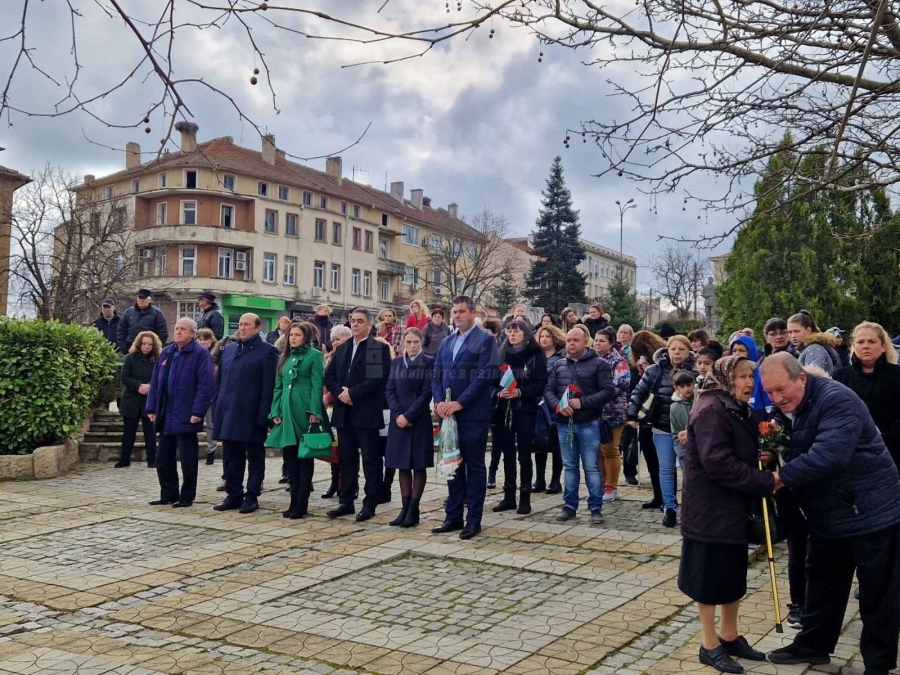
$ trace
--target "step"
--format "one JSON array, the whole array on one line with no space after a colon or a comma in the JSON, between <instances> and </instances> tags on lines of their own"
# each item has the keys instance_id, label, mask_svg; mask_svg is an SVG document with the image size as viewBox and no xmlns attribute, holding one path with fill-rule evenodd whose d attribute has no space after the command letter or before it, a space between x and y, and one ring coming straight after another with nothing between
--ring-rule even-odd
<instances>
[{"instance_id":1,"label":"step","mask_svg":"<svg viewBox=\"0 0 900 675\"><path fill-rule=\"evenodd\" d=\"M80 444L79 452L81 461L106 462L115 462L119 460L121 455L121 445L109 443L85 443ZM144 444L136 442L132 454L132 462L143 462L146 458ZM266 448L266 457L280 460L282 456L281 449L271 448ZM201 442L199 452L199 459L201 463L205 462L206 454L206 444ZM220 443L215 458L220 462L222 458L222 447Z\"/></svg>"},{"instance_id":2,"label":"step","mask_svg":"<svg viewBox=\"0 0 900 675\"><path fill-rule=\"evenodd\" d=\"M120 444L123 432L123 430L112 431L95 431L91 428L85 435L84 442L93 443L109 443ZM205 443L206 439L206 432L201 432L197 435L201 443ZM141 440L143 436L140 430L136 437Z\"/></svg>"}]
</instances>

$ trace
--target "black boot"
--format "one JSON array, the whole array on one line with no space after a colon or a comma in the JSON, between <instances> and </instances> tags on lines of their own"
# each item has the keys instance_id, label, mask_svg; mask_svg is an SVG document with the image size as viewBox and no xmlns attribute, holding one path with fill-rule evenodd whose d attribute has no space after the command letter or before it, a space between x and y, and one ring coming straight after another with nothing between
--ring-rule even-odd
<instances>
[{"instance_id":1,"label":"black boot","mask_svg":"<svg viewBox=\"0 0 900 675\"><path fill-rule=\"evenodd\" d=\"M214 465L215 456L215 452L207 452L206 459L206 465Z\"/></svg>"},{"instance_id":2,"label":"black boot","mask_svg":"<svg viewBox=\"0 0 900 675\"><path fill-rule=\"evenodd\" d=\"M414 527L419 525L420 513L419 507L420 501L419 499L411 499L404 520L399 527L406 528Z\"/></svg>"},{"instance_id":3,"label":"black boot","mask_svg":"<svg viewBox=\"0 0 900 675\"><path fill-rule=\"evenodd\" d=\"M401 510L395 519L389 522L389 526L400 526L404 521L406 517L409 507L410 501L410 497L402 497L402 506Z\"/></svg>"},{"instance_id":4,"label":"black boot","mask_svg":"<svg viewBox=\"0 0 900 675\"><path fill-rule=\"evenodd\" d=\"M300 489L292 484L291 489L292 503L287 517L290 519L301 519L306 517L308 512L308 503L310 493L308 489L304 490Z\"/></svg>"},{"instance_id":5,"label":"black boot","mask_svg":"<svg viewBox=\"0 0 900 675\"><path fill-rule=\"evenodd\" d=\"M531 513L530 490L527 488L523 487L519 492L519 505L517 510L517 514L524 515Z\"/></svg>"},{"instance_id":6,"label":"black boot","mask_svg":"<svg viewBox=\"0 0 900 675\"><path fill-rule=\"evenodd\" d=\"M547 453L543 452L544 453L536 453L534 457L535 469L535 480L530 491L534 492L544 492L546 489L545 475L546 471Z\"/></svg>"},{"instance_id":7,"label":"black boot","mask_svg":"<svg viewBox=\"0 0 900 675\"><path fill-rule=\"evenodd\" d=\"M333 498L337 493L339 488L340 466L337 464L331 464L331 483L326 493L322 494L320 498L327 499Z\"/></svg>"},{"instance_id":8,"label":"black boot","mask_svg":"<svg viewBox=\"0 0 900 675\"><path fill-rule=\"evenodd\" d=\"M492 489L496 488L496 469L489 469L489 472L487 482L487 488Z\"/></svg>"},{"instance_id":9,"label":"black boot","mask_svg":"<svg viewBox=\"0 0 900 675\"><path fill-rule=\"evenodd\" d=\"M512 510L516 509L516 490L515 486L504 486L504 496L500 503L493 507L492 511L497 512Z\"/></svg>"}]
</instances>

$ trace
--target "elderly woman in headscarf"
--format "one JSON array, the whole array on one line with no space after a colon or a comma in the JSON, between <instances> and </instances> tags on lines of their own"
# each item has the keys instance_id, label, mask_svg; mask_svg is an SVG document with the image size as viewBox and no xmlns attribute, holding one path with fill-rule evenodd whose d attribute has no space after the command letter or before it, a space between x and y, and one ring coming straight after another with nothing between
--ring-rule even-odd
<instances>
[{"instance_id":1,"label":"elderly woman in headscarf","mask_svg":"<svg viewBox=\"0 0 900 675\"><path fill-rule=\"evenodd\" d=\"M772 402L764 390L758 370L754 370L754 390L749 404L753 413L755 421L759 422L769 419ZM738 334L728 346L732 356L745 358L755 363L759 363L759 355L757 346L753 338L743 334Z\"/></svg>"},{"instance_id":2,"label":"elderly woman in headscarf","mask_svg":"<svg viewBox=\"0 0 900 675\"><path fill-rule=\"evenodd\" d=\"M763 661L766 655L752 647L738 631L738 608L747 588L749 517L754 505L763 497L775 494L776 480L772 473L758 469L758 428L748 404L753 394L755 363L742 357L725 357L716 361L703 383L702 390L690 415L685 456L681 529L683 539L678 581L679 589L697 603L702 627L702 644L699 651L699 661L723 672L740 673L744 668L731 657ZM721 626L717 634L715 617L716 605L721 607Z\"/></svg>"}]
</instances>

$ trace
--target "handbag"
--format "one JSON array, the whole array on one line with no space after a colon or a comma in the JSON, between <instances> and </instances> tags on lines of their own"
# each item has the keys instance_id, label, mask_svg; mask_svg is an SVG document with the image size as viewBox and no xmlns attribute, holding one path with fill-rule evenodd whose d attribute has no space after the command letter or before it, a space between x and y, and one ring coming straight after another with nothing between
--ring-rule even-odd
<instances>
[{"instance_id":1,"label":"handbag","mask_svg":"<svg viewBox=\"0 0 900 675\"><path fill-rule=\"evenodd\" d=\"M767 508L771 541L773 545L786 539L787 529L777 503L772 496L761 498L753 498L751 502L751 512L748 518L748 543L759 545L766 545L766 536L765 521L762 511L762 501L765 500Z\"/></svg>"},{"instance_id":2,"label":"handbag","mask_svg":"<svg viewBox=\"0 0 900 675\"><path fill-rule=\"evenodd\" d=\"M298 447L298 457L302 459L328 458L332 458L332 445L333 439L331 434L322 430L321 425L315 424L311 424L307 432L303 436ZM319 431L312 431L315 427Z\"/></svg>"},{"instance_id":3,"label":"handbag","mask_svg":"<svg viewBox=\"0 0 900 675\"><path fill-rule=\"evenodd\" d=\"M637 418L638 421L642 421L645 419L650 418L654 410L654 406L658 393L658 389L660 385L663 372L662 373L662 368L660 368L651 390L651 392L640 407L638 411Z\"/></svg>"}]
</instances>

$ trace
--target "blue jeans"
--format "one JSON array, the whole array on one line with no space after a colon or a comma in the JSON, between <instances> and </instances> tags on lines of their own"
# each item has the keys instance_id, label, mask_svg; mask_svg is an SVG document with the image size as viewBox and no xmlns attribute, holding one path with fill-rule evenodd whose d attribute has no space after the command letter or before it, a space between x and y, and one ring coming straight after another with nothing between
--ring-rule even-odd
<instances>
[{"instance_id":1,"label":"blue jeans","mask_svg":"<svg viewBox=\"0 0 900 675\"><path fill-rule=\"evenodd\" d=\"M585 480L588 490L587 504L590 512L602 510L602 481L599 467L600 433L599 420L570 425L566 422L559 422L557 426L564 469L564 489L563 496L564 506L576 513L579 502L579 488L580 482L579 459L584 470Z\"/></svg>"},{"instance_id":2,"label":"blue jeans","mask_svg":"<svg viewBox=\"0 0 900 675\"><path fill-rule=\"evenodd\" d=\"M659 463L659 472L662 495L665 509L677 509L678 504L676 493L676 456L674 448L674 440L672 434L663 434L653 433L653 440Z\"/></svg>"}]
</instances>

